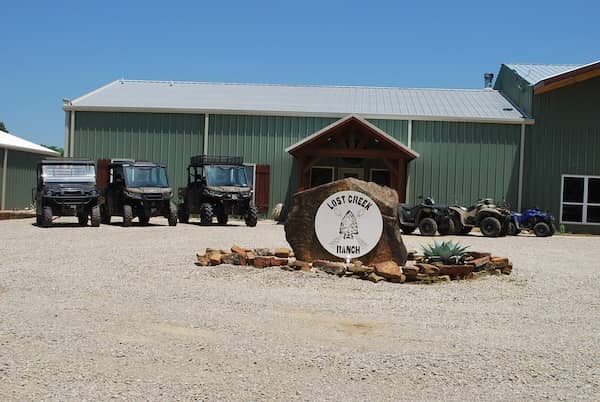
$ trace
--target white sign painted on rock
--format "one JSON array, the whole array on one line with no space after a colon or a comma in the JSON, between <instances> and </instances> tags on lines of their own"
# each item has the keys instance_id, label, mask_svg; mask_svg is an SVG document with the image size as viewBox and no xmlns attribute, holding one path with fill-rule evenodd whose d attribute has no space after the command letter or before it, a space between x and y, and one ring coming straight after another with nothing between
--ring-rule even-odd
<instances>
[{"instance_id":1,"label":"white sign painted on rock","mask_svg":"<svg viewBox=\"0 0 600 402\"><path fill-rule=\"evenodd\" d=\"M320 243L332 255L342 258L353 258L363 256L373 249L380 240L383 228L383 222L381 213L375 202L365 194L355 191L342 191L329 196L320 206L315 217L315 232Z\"/></svg>"}]
</instances>

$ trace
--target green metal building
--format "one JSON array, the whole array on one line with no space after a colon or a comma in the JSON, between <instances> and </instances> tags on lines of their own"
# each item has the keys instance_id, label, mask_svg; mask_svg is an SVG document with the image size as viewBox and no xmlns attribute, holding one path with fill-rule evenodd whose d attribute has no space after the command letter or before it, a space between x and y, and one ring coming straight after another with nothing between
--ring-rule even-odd
<instances>
[{"instance_id":1,"label":"green metal building","mask_svg":"<svg viewBox=\"0 0 600 402\"><path fill-rule=\"evenodd\" d=\"M539 97L532 88L537 84L527 80L508 65L503 65L494 89L489 78L484 88L477 90L261 85L118 80L65 104L65 155L95 159L128 157L168 163L171 185L175 188L186 185L186 169L190 156L199 154L243 156L245 162L255 167L257 205L267 211L280 202L286 203L295 191L327 181L352 176L385 184L397 190L402 201L416 202L422 197L431 196L440 202L469 204L482 196L507 201L516 209L537 205L561 216L560 181L544 187L540 180L548 160L555 160L566 148L544 138L551 129L560 137L562 123L551 119L552 112L542 117L538 128L537 120L540 108L563 107L552 100L554 90ZM598 122L589 107L579 107L578 112L586 114L587 135L586 153L597 149ZM593 157L589 169L561 170L560 174L595 174ZM545 155L538 155L536 141L539 136L547 150ZM572 163L573 153L562 157L567 164ZM560 74L582 66L561 69ZM580 84L588 87L593 80Z\"/></svg>"},{"instance_id":2,"label":"green metal building","mask_svg":"<svg viewBox=\"0 0 600 402\"><path fill-rule=\"evenodd\" d=\"M535 120L535 124L527 127L525 137L523 183L523 207L538 206L553 213L568 230L575 232L600 233L600 61L586 65L545 65L503 64L494 87L504 93L522 110Z\"/></svg>"},{"instance_id":3,"label":"green metal building","mask_svg":"<svg viewBox=\"0 0 600 402\"><path fill-rule=\"evenodd\" d=\"M57 152L33 143L0 130L0 210L18 210L30 207L32 203L32 190L36 186L37 174L37 162L45 156L50 156L54 157L59 156Z\"/></svg>"}]
</instances>

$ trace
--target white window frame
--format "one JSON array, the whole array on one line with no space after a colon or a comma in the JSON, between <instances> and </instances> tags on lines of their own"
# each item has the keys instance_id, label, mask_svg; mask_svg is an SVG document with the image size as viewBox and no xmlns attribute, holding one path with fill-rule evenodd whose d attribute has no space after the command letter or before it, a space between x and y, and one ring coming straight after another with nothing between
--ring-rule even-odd
<instances>
[{"instance_id":1,"label":"white window frame","mask_svg":"<svg viewBox=\"0 0 600 402\"><path fill-rule=\"evenodd\" d=\"M312 170L316 168L323 169L329 169L331 172L331 182L335 181L335 168L332 166L312 166L311 169L309 184L310 187L312 187Z\"/></svg>"},{"instance_id":2,"label":"white window frame","mask_svg":"<svg viewBox=\"0 0 600 402\"><path fill-rule=\"evenodd\" d=\"M586 175L562 174L561 177L560 210L559 221L561 223L569 224L588 225L594 225L598 226L600 223L592 222L587 222L587 206L593 206L600 207L600 203L588 203L588 195L589 179L600 179L600 176ZM582 202L563 202L564 190L564 182L565 178L584 178L583 198ZM563 205L574 205L582 207L582 222L566 221L562 221L563 209Z\"/></svg>"},{"instance_id":3,"label":"white window frame","mask_svg":"<svg viewBox=\"0 0 600 402\"><path fill-rule=\"evenodd\" d=\"M391 182L391 174L389 169L379 168L371 168L369 172L369 181L372 182L373 182L373 172L388 172L390 179Z\"/></svg>"}]
</instances>

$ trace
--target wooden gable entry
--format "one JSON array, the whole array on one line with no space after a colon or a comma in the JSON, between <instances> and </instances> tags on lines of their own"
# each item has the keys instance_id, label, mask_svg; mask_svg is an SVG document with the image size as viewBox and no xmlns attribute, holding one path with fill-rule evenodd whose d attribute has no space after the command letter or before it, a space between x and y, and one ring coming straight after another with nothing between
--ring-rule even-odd
<instances>
[{"instance_id":1,"label":"wooden gable entry","mask_svg":"<svg viewBox=\"0 0 600 402\"><path fill-rule=\"evenodd\" d=\"M260 213L264 213L268 211L269 206L270 188L270 165L256 165L255 190L255 204L257 208Z\"/></svg>"},{"instance_id":2,"label":"wooden gable entry","mask_svg":"<svg viewBox=\"0 0 600 402\"><path fill-rule=\"evenodd\" d=\"M390 171L390 186L397 191L400 201L404 201L406 192L407 166L410 161L418 157L417 153L411 150L383 131L360 117L354 115L350 115L315 133L286 150L297 159L298 171L298 192L308 188L310 184L310 170L323 158L377 159L382 161Z\"/></svg>"}]
</instances>

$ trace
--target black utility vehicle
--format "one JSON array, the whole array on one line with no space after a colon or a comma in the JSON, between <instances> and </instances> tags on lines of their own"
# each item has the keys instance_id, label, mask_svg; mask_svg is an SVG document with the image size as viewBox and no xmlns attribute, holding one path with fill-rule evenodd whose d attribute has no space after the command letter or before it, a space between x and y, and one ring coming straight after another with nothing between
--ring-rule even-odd
<instances>
[{"instance_id":1,"label":"black utility vehicle","mask_svg":"<svg viewBox=\"0 0 600 402\"><path fill-rule=\"evenodd\" d=\"M48 227L52 225L53 216L77 216L80 225L85 226L91 216L91 226L99 227L101 221L98 203L99 199L99 192L96 186L95 163L90 160L82 160L63 158L49 158L39 161L37 169L37 186L34 190L33 196L36 207L36 219L38 226Z\"/></svg>"},{"instance_id":2,"label":"black utility vehicle","mask_svg":"<svg viewBox=\"0 0 600 402\"><path fill-rule=\"evenodd\" d=\"M428 236L433 236L438 232L442 235L452 234L454 230L453 223L450 217L449 209L447 205L436 204L432 198L428 197L420 204L413 206L406 204L399 204L398 209L398 216L401 229L403 233L408 234L412 233L418 227L421 235Z\"/></svg>"},{"instance_id":3,"label":"black utility vehicle","mask_svg":"<svg viewBox=\"0 0 600 402\"><path fill-rule=\"evenodd\" d=\"M102 159L99 163L99 169L102 168L103 172L98 182L102 182L104 202L101 209L102 215L102 222L108 224L113 216L123 216L123 226L130 226L136 216L141 224L147 225L151 217L158 216L165 216L168 220L169 226L175 226L177 222L177 208L171 201L173 194L168 182L167 169L165 165L144 161L138 161L127 159L114 159L110 161Z\"/></svg>"},{"instance_id":4,"label":"black utility vehicle","mask_svg":"<svg viewBox=\"0 0 600 402\"><path fill-rule=\"evenodd\" d=\"M179 221L188 224L190 214L199 214L201 224L206 225L211 224L214 216L220 224L226 224L230 215L243 216L247 226L254 227L257 223L257 209L253 201L253 189L246 176L246 170L241 157L213 156L199 155L191 158L190 164L187 169L188 175L188 182L187 187L179 189L180 202L179 207Z\"/></svg>"}]
</instances>

